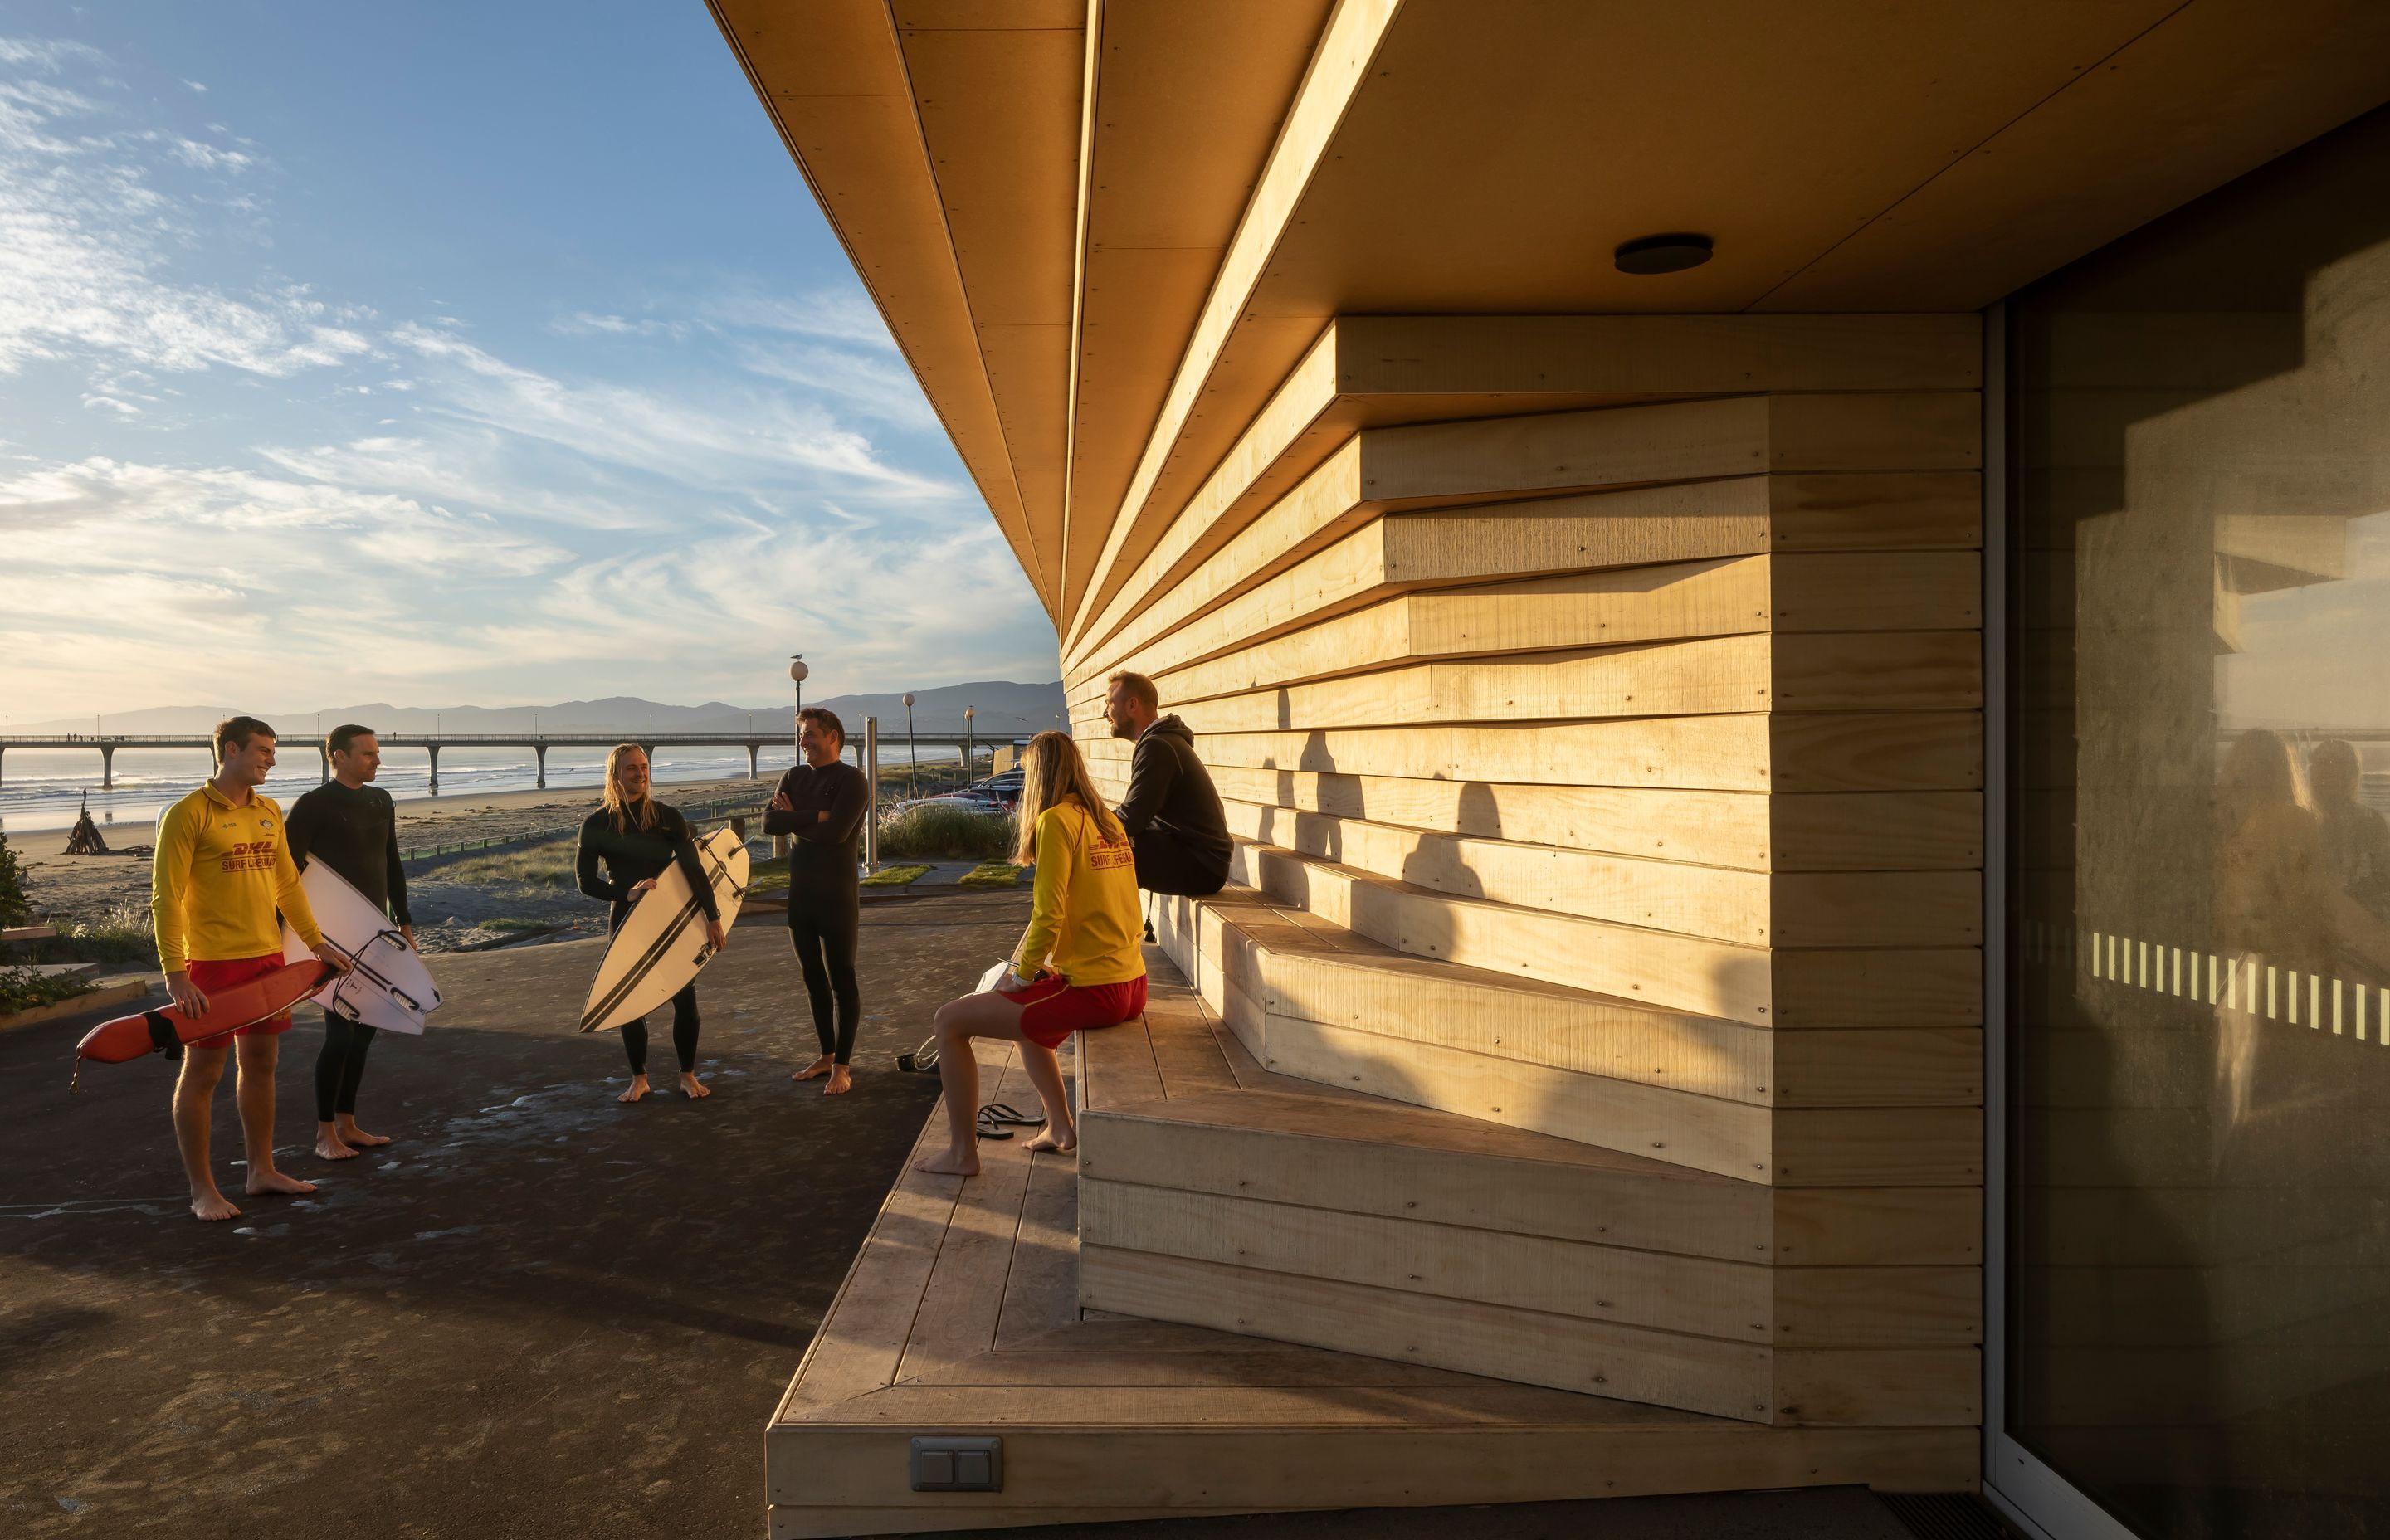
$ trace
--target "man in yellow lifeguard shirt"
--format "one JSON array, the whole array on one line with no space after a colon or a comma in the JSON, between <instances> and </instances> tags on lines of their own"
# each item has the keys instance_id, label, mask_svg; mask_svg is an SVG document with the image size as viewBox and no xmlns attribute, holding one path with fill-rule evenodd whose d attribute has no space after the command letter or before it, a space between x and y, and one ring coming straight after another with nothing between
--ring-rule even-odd
<instances>
[{"instance_id":1,"label":"man in yellow lifeguard shirt","mask_svg":"<svg viewBox=\"0 0 2390 1540\"><path fill-rule=\"evenodd\" d=\"M219 768L212 778L169 808L159 824L153 867L152 917L165 982L176 1006L191 1016L205 1016L208 991L231 988L281 965L283 945L277 909L323 960L346 972L348 962L322 938L299 880L277 804L256 791L275 764L276 738L269 725L251 716L232 716L213 729ZM195 1216L202 1220L229 1219L241 1212L222 1195L211 1171L212 1099L229 1053L238 1054L237 1093L247 1159L246 1194L313 1192L314 1184L280 1173L274 1158L275 1083L279 1034L292 1024L289 1012L186 1046L173 1098L173 1120Z\"/></svg>"}]
</instances>

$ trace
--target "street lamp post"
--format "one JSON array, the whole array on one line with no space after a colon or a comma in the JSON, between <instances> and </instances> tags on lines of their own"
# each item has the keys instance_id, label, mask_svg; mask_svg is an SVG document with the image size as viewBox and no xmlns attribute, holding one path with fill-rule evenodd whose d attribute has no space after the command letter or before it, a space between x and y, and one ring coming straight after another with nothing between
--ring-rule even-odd
<instances>
[{"instance_id":1,"label":"street lamp post","mask_svg":"<svg viewBox=\"0 0 2390 1540\"><path fill-rule=\"evenodd\" d=\"M966 743L964 752L963 776L964 786L969 787L975 765L975 745L972 724L975 717L975 707L966 705L963 714L966 729Z\"/></svg>"},{"instance_id":2,"label":"street lamp post","mask_svg":"<svg viewBox=\"0 0 2390 1540\"><path fill-rule=\"evenodd\" d=\"M801 654L791 655L788 672L794 689L795 713L791 715L792 747L796 748L796 763L803 764L802 750L798 743L802 729L801 718L803 684L809 675L809 670ZM775 835L772 843L773 854L777 857L789 855L790 851L790 836Z\"/></svg>"},{"instance_id":3,"label":"street lamp post","mask_svg":"<svg viewBox=\"0 0 2390 1540\"><path fill-rule=\"evenodd\" d=\"M917 752L914 742L914 722L913 710L915 699L912 693L906 692L902 697L902 701L906 711L907 725L908 776L908 795L915 799L919 798L917 759Z\"/></svg>"}]
</instances>

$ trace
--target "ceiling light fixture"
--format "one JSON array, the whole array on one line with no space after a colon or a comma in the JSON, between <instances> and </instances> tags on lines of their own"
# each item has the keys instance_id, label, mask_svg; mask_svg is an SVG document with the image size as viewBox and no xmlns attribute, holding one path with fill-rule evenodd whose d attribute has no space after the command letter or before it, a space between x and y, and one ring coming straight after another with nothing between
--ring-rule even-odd
<instances>
[{"instance_id":1,"label":"ceiling light fixture","mask_svg":"<svg viewBox=\"0 0 2390 1540\"><path fill-rule=\"evenodd\" d=\"M1706 263L1713 255L1713 241L1706 236L1692 234L1666 234L1643 237L1622 244L1615 250L1614 262L1619 272L1639 276L1664 275L1688 270Z\"/></svg>"}]
</instances>

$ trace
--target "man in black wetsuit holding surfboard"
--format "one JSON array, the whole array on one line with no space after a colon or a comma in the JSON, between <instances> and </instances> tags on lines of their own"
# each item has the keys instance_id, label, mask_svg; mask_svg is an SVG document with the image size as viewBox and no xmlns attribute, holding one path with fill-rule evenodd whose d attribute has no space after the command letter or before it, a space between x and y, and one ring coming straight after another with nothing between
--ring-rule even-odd
<instances>
[{"instance_id":1,"label":"man in black wetsuit holding surfboard","mask_svg":"<svg viewBox=\"0 0 2390 1540\"><path fill-rule=\"evenodd\" d=\"M855 966L859 914L857 840L869 806L869 785L863 772L842 761L843 728L834 712L811 707L800 712L799 745L803 762L784 775L765 815L765 832L791 836L788 916L793 945L802 968L821 1051L816 1061L791 1077L801 1081L828 1077L825 1095L845 1094L851 1087L850 1058L861 1012Z\"/></svg>"},{"instance_id":2,"label":"man in black wetsuit holding surfboard","mask_svg":"<svg viewBox=\"0 0 2390 1540\"><path fill-rule=\"evenodd\" d=\"M602 804L582 825L576 854L576 877L581 892L610 903L610 933L620 930L639 896L654 889L662 872L677 862L706 916L708 940L716 952L726 947L727 939L711 883L702 867L689 825L677 809L649 798L650 768L646 751L635 744L622 744L608 753ZM713 1094L694 1074L700 1026L695 981L673 996L674 1042L680 1070L679 1087L685 1097L700 1099ZM622 1025L621 1033L632 1072L631 1084L616 1099L629 1104L645 1098L650 1089L645 1067L649 1037L644 1018Z\"/></svg>"},{"instance_id":3,"label":"man in black wetsuit holding surfboard","mask_svg":"<svg viewBox=\"0 0 2390 1540\"><path fill-rule=\"evenodd\" d=\"M326 749L334 778L298 797L285 819L293 863L318 859L395 920L409 948L416 945L395 830L394 803L387 792L369 784L379 773L378 736L368 727L352 724L337 726L326 738ZM319 1128L315 1151L323 1160L352 1160L364 1149L390 1144L389 1137L364 1132L355 1124L354 1110L366 1055L378 1030L372 1025L350 1020L327 1007L324 1042L314 1070Z\"/></svg>"}]
</instances>

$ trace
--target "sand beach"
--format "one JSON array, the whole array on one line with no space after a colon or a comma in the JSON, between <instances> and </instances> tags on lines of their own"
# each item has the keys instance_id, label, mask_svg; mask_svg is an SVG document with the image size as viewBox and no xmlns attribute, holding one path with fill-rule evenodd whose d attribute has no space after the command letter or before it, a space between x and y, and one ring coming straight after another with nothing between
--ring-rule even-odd
<instances>
[{"instance_id":1,"label":"sand beach","mask_svg":"<svg viewBox=\"0 0 2390 1540\"><path fill-rule=\"evenodd\" d=\"M429 853L407 860L408 886L418 942L426 952L460 950L529 937L537 930L555 938L602 931L606 907L578 893L569 876L570 848L551 849L552 841L570 841L598 800L588 789L503 791L399 802L396 805L402 851ZM45 830L12 837L32 902L53 924L97 924L146 911L149 894L149 863L132 852L154 841L155 825L117 823L103 830L113 854L84 857L65 853L68 830ZM757 807L768 797L774 780L739 778L658 785L660 798L689 811ZM483 841L503 848L485 858L453 848Z\"/></svg>"}]
</instances>

